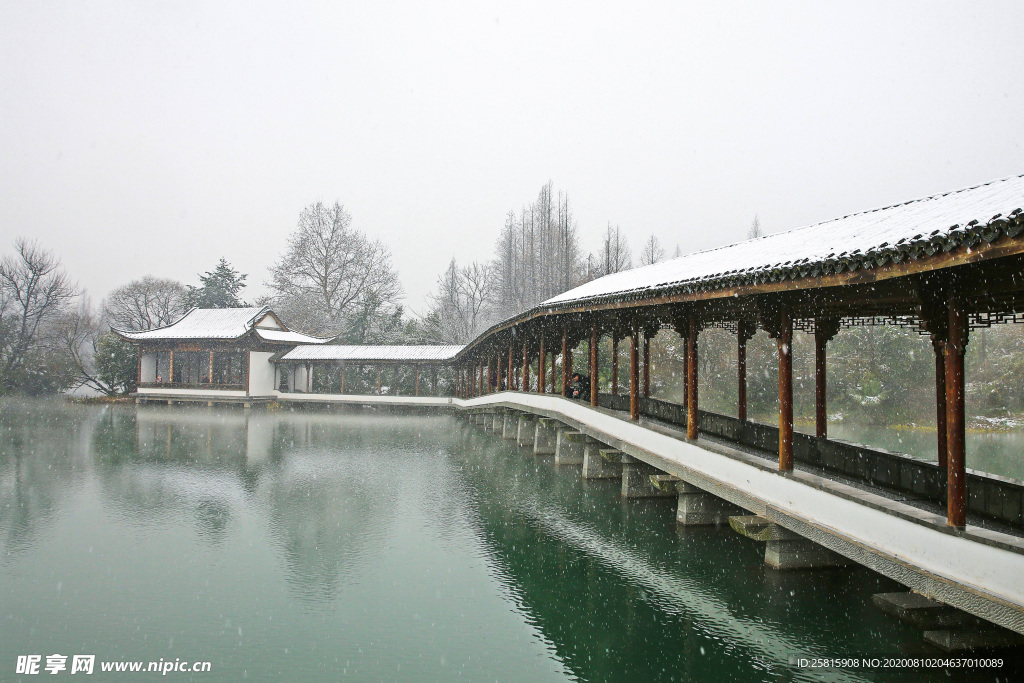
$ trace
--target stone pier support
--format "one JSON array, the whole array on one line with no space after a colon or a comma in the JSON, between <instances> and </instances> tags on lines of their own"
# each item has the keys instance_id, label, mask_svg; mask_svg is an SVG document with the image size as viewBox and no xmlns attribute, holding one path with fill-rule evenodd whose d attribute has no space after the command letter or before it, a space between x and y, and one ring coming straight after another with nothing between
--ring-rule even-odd
<instances>
[{"instance_id":1,"label":"stone pier support","mask_svg":"<svg viewBox=\"0 0 1024 683\"><path fill-rule=\"evenodd\" d=\"M737 533L757 541L766 542L765 564L775 569L804 569L838 567L850 565L849 560L760 516L731 516L728 523Z\"/></svg>"},{"instance_id":2,"label":"stone pier support","mask_svg":"<svg viewBox=\"0 0 1024 683\"><path fill-rule=\"evenodd\" d=\"M730 517L746 514L743 509L681 480L676 480L672 485L678 497L676 520L681 526L711 526L728 525Z\"/></svg>"},{"instance_id":3,"label":"stone pier support","mask_svg":"<svg viewBox=\"0 0 1024 683\"><path fill-rule=\"evenodd\" d=\"M587 479L619 479L622 475L621 457L623 453L616 449L610 448L595 440L591 440L585 445L582 478Z\"/></svg>"},{"instance_id":4,"label":"stone pier support","mask_svg":"<svg viewBox=\"0 0 1024 683\"><path fill-rule=\"evenodd\" d=\"M499 410L492 414L492 419L490 429L493 432L502 432L504 423L504 411Z\"/></svg>"},{"instance_id":5,"label":"stone pier support","mask_svg":"<svg viewBox=\"0 0 1024 683\"><path fill-rule=\"evenodd\" d=\"M660 470L623 453L621 457L622 469L622 480L621 497L626 498L657 498L672 497L676 495L674 491L663 491L653 485L651 481L651 475L662 474Z\"/></svg>"},{"instance_id":6,"label":"stone pier support","mask_svg":"<svg viewBox=\"0 0 1024 683\"><path fill-rule=\"evenodd\" d=\"M584 448L591 440L580 432L566 428L558 430L556 442L555 459L556 466L567 465L579 465L584 463Z\"/></svg>"},{"instance_id":7,"label":"stone pier support","mask_svg":"<svg viewBox=\"0 0 1024 683\"><path fill-rule=\"evenodd\" d=\"M518 427L518 414L513 411L507 411L503 417L502 438L508 440L512 440L516 438Z\"/></svg>"},{"instance_id":8,"label":"stone pier support","mask_svg":"<svg viewBox=\"0 0 1024 683\"><path fill-rule=\"evenodd\" d=\"M516 436L516 442L518 446L532 446L534 437L534 425L535 419L533 415L524 413L519 415Z\"/></svg>"},{"instance_id":9,"label":"stone pier support","mask_svg":"<svg viewBox=\"0 0 1024 683\"><path fill-rule=\"evenodd\" d=\"M555 454L556 446L557 427L560 423L556 420L552 418L540 418L536 420L536 426L534 431L533 448L534 455L548 455Z\"/></svg>"}]
</instances>

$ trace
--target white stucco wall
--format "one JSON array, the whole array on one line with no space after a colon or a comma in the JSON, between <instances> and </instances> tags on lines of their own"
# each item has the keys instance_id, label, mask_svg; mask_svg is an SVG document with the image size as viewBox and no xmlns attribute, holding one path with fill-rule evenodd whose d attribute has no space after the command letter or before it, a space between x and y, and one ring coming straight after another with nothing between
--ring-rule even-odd
<instances>
[{"instance_id":1,"label":"white stucco wall","mask_svg":"<svg viewBox=\"0 0 1024 683\"><path fill-rule=\"evenodd\" d=\"M290 387L292 391L307 392L307 367L303 364L299 364L294 363L289 364L292 369L292 375L293 383Z\"/></svg>"},{"instance_id":2,"label":"white stucco wall","mask_svg":"<svg viewBox=\"0 0 1024 683\"><path fill-rule=\"evenodd\" d=\"M274 365L268 361L274 354L270 352L262 352L250 351L249 356L249 396L271 396L276 388L274 384L275 376Z\"/></svg>"}]
</instances>

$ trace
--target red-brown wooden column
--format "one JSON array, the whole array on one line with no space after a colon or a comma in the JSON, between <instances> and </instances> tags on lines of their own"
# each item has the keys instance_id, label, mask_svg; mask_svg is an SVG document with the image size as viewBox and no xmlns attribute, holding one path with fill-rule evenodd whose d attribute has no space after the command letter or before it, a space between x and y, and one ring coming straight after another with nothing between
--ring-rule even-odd
<instances>
[{"instance_id":1,"label":"red-brown wooden column","mask_svg":"<svg viewBox=\"0 0 1024 683\"><path fill-rule=\"evenodd\" d=\"M513 344L510 336L508 359L507 366L507 386L510 391L515 390L515 376L513 360Z\"/></svg>"},{"instance_id":2,"label":"red-brown wooden column","mask_svg":"<svg viewBox=\"0 0 1024 683\"><path fill-rule=\"evenodd\" d=\"M612 333L612 347L611 366L612 370L611 389L613 395L618 395L619 391L618 386L618 372L619 360L618 355L619 335L617 330Z\"/></svg>"},{"instance_id":3,"label":"red-brown wooden column","mask_svg":"<svg viewBox=\"0 0 1024 683\"><path fill-rule=\"evenodd\" d=\"M738 383L737 389L738 393L737 409L738 419L742 421L747 421L747 343L754 333L754 326L747 321L739 320L737 324L737 331L738 345L737 349Z\"/></svg>"},{"instance_id":4,"label":"red-brown wooden column","mask_svg":"<svg viewBox=\"0 0 1024 683\"><path fill-rule=\"evenodd\" d=\"M420 365L416 363L415 368L415 384L414 395L418 397L419 395L420 373Z\"/></svg>"},{"instance_id":5,"label":"red-brown wooden column","mask_svg":"<svg viewBox=\"0 0 1024 683\"><path fill-rule=\"evenodd\" d=\"M793 404L792 381L792 320L788 309L784 308L780 311L777 343L779 358L779 469L783 471L791 471L793 467Z\"/></svg>"},{"instance_id":6,"label":"red-brown wooden column","mask_svg":"<svg viewBox=\"0 0 1024 683\"><path fill-rule=\"evenodd\" d=\"M642 393L645 398L650 397L650 334L648 329L642 329L643 339L643 366Z\"/></svg>"},{"instance_id":7,"label":"red-brown wooden column","mask_svg":"<svg viewBox=\"0 0 1024 683\"><path fill-rule=\"evenodd\" d=\"M838 331L839 327L838 321L830 319L816 319L815 324L815 404L816 436L823 439L827 437L827 369L826 364L827 344Z\"/></svg>"},{"instance_id":8,"label":"red-brown wooden column","mask_svg":"<svg viewBox=\"0 0 1024 683\"><path fill-rule=\"evenodd\" d=\"M546 355L545 342L543 330L541 330L539 342L538 371L538 393L545 394L546 386Z\"/></svg>"},{"instance_id":9,"label":"red-brown wooden column","mask_svg":"<svg viewBox=\"0 0 1024 683\"><path fill-rule=\"evenodd\" d=\"M522 391L529 392L530 388L529 376L529 363L527 342L524 341L523 345L522 386Z\"/></svg>"},{"instance_id":10,"label":"red-brown wooden column","mask_svg":"<svg viewBox=\"0 0 1024 683\"><path fill-rule=\"evenodd\" d=\"M596 407L598 404L598 345L599 337L597 324L595 320L592 324L590 344L589 352L591 405Z\"/></svg>"},{"instance_id":11,"label":"red-brown wooden column","mask_svg":"<svg viewBox=\"0 0 1024 683\"><path fill-rule=\"evenodd\" d=\"M640 377L639 366L639 349L638 349L640 329L636 320L634 320L631 327L630 344L630 420L639 421L639 398L640 388L639 381Z\"/></svg>"},{"instance_id":12,"label":"red-brown wooden column","mask_svg":"<svg viewBox=\"0 0 1024 683\"><path fill-rule=\"evenodd\" d=\"M563 324L562 337L562 395L567 397L569 393L568 387L572 371L571 353L568 347L567 326Z\"/></svg>"},{"instance_id":13,"label":"red-brown wooden column","mask_svg":"<svg viewBox=\"0 0 1024 683\"><path fill-rule=\"evenodd\" d=\"M935 387L936 409L937 455L938 466L942 469L946 469L948 448L947 442L945 357L945 341L940 335L932 334L931 338L935 359Z\"/></svg>"},{"instance_id":14,"label":"red-brown wooden column","mask_svg":"<svg viewBox=\"0 0 1024 683\"><path fill-rule=\"evenodd\" d=\"M558 356L557 351L551 353L550 393L555 394L557 393L556 388L556 363Z\"/></svg>"},{"instance_id":15,"label":"red-brown wooden column","mask_svg":"<svg viewBox=\"0 0 1024 683\"><path fill-rule=\"evenodd\" d=\"M947 432L947 525L964 528L966 521L965 415L965 378L964 357L968 340L968 323L966 311L958 297L952 295L948 302L949 325L945 353L946 424Z\"/></svg>"},{"instance_id":16,"label":"red-brown wooden column","mask_svg":"<svg viewBox=\"0 0 1024 683\"><path fill-rule=\"evenodd\" d=\"M502 372L502 357L500 353L496 353L495 358L495 392L502 390L503 375Z\"/></svg>"},{"instance_id":17,"label":"red-brown wooden column","mask_svg":"<svg viewBox=\"0 0 1024 683\"><path fill-rule=\"evenodd\" d=\"M687 418L687 439L697 439L699 432L698 391L698 376L697 369L699 324L696 316L690 315L688 322L688 327L686 357L686 364L687 370L686 374Z\"/></svg>"}]
</instances>

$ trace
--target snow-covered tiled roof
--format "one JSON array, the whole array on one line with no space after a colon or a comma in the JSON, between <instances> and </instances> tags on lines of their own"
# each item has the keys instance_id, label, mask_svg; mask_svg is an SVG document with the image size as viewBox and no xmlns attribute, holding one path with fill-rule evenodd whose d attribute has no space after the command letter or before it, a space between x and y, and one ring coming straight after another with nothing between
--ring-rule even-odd
<instances>
[{"instance_id":1,"label":"snow-covered tiled roof","mask_svg":"<svg viewBox=\"0 0 1024 683\"><path fill-rule=\"evenodd\" d=\"M256 307L205 309L193 308L176 321L167 326L150 330L137 332L113 329L115 333L131 341L148 341L202 339L222 339L229 340L238 339L249 333L256 321L269 312L269 307ZM267 341L287 342L311 344L321 344L329 341L285 330L257 328L257 334Z\"/></svg>"},{"instance_id":2,"label":"snow-covered tiled roof","mask_svg":"<svg viewBox=\"0 0 1024 683\"><path fill-rule=\"evenodd\" d=\"M463 349L463 345L371 345L365 346L327 345L307 346L301 345L290 350L278 359L282 361L345 361L360 362L393 361L411 362L418 361L447 361L453 359L457 353Z\"/></svg>"},{"instance_id":3,"label":"snow-covered tiled roof","mask_svg":"<svg viewBox=\"0 0 1024 683\"><path fill-rule=\"evenodd\" d=\"M267 341L300 344L323 344L330 340L290 331L273 329L255 328L257 335Z\"/></svg>"},{"instance_id":4,"label":"snow-covered tiled roof","mask_svg":"<svg viewBox=\"0 0 1024 683\"><path fill-rule=\"evenodd\" d=\"M1015 237L1024 230L1024 175L856 214L715 249L689 254L664 262L605 276L563 293L540 304L538 309L611 299L637 299L656 294L709 290L865 269L918 258L964 246L993 241L1003 236Z\"/></svg>"}]
</instances>

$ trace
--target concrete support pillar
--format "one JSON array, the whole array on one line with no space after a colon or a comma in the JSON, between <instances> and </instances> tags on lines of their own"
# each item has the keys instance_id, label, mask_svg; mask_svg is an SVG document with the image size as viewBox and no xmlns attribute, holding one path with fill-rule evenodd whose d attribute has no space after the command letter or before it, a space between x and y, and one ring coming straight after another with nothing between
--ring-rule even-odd
<instances>
[{"instance_id":1,"label":"concrete support pillar","mask_svg":"<svg viewBox=\"0 0 1024 683\"><path fill-rule=\"evenodd\" d=\"M637 321L634 320L631 327L630 344L630 419L634 421L639 421L639 395L638 336L640 332Z\"/></svg>"},{"instance_id":2,"label":"concrete support pillar","mask_svg":"<svg viewBox=\"0 0 1024 683\"><path fill-rule=\"evenodd\" d=\"M766 543L765 564L775 570L825 568L850 565L850 561L828 549L783 528L762 517L754 515L730 517L729 523L732 528L743 536Z\"/></svg>"},{"instance_id":3,"label":"concrete support pillar","mask_svg":"<svg viewBox=\"0 0 1024 683\"><path fill-rule=\"evenodd\" d=\"M502 438L506 440L512 440L516 438L518 429L518 414L513 411L506 411L503 416Z\"/></svg>"},{"instance_id":4,"label":"concrete support pillar","mask_svg":"<svg viewBox=\"0 0 1024 683\"><path fill-rule=\"evenodd\" d=\"M741 508L683 481L677 481L675 486L678 497L676 519L679 524L685 526L711 526L728 525L730 517L745 514Z\"/></svg>"},{"instance_id":5,"label":"concrete support pillar","mask_svg":"<svg viewBox=\"0 0 1024 683\"><path fill-rule=\"evenodd\" d=\"M491 432L502 433L505 415L504 410L499 410L493 413L490 428Z\"/></svg>"},{"instance_id":6,"label":"concrete support pillar","mask_svg":"<svg viewBox=\"0 0 1024 683\"><path fill-rule=\"evenodd\" d=\"M651 475L661 474L660 470L623 453L620 457L622 466L622 480L621 497L626 498L660 498L673 497L677 494L673 491L664 491L652 484Z\"/></svg>"},{"instance_id":7,"label":"concrete support pillar","mask_svg":"<svg viewBox=\"0 0 1024 683\"><path fill-rule=\"evenodd\" d=\"M560 423L556 420L552 418L538 418L536 422L534 433L533 446L533 451L534 455L546 455L555 454L556 448L557 429Z\"/></svg>"},{"instance_id":8,"label":"concrete support pillar","mask_svg":"<svg viewBox=\"0 0 1024 683\"><path fill-rule=\"evenodd\" d=\"M516 442L518 446L532 446L534 437L534 425L535 419L532 414L519 414L516 437Z\"/></svg>"},{"instance_id":9,"label":"concrete support pillar","mask_svg":"<svg viewBox=\"0 0 1024 683\"><path fill-rule=\"evenodd\" d=\"M556 440L555 464L559 466L564 465L579 465L584 463L584 449L590 440L583 433L567 428L558 429Z\"/></svg>"},{"instance_id":10,"label":"concrete support pillar","mask_svg":"<svg viewBox=\"0 0 1024 683\"><path fill-rule=\"evenodd\" d=\"M686 389L687 399L687 439L697 439L699 431L698 394L698 342L699 326L696 316L690 315L688 323L687 347L686 351L687 361L687 371L686 375L687 385Z\"/></svg>"},{"instance_id":11,"label":"concrete support pillar","mask_svg":"<svg viewBox=\"0 0 1024 683\"><path fill-rule=\"evenodd\" d=\"M591 405L595 407L598 406L598 388L599 383L598 376L598 347L599 337L597 324L596 321L592 323L589 353L590 358L589 363L591 399Z\"/></svg>"},{"instance_id":12,"label":"concrete support pillar","mask_svg":"<svg viewBox=\"0 0 1024 683\"><path fill-rule=\"evenodd\" d=\"M780 314L779 325L779 333L776 340L778 349L779 361L779 470L784 471L791 471L793 467L793 404L792 381L792 321L788 309L783 308Z\"/></svg>"},{"instance_id":13,"label":"concrete support pillar","mask_svg":"<svg viewBox=\"0 0 1024 683\"><path fill-rule=\"evenodd\" d=\"M622 479L622 466L621 462L622 452L616 449L611 448L595 440L589 439L585 445L584 452L582 478L587 479Z\"/></svg>"},{"instance_id":14,"label":"concrete support pillar","mask_svg":"<svg viewBox=\"0 0 1024 683\"><path fill-rule=\"evenodd\" d=\"M965 373L964 358L969 337L967 314L958 296L952 295L948 301L948 339L945 345L945 356L944 360L946 400L947 458L947 525L962 528L966 525L965 404Z\"/></svg>"}]
</instances>

